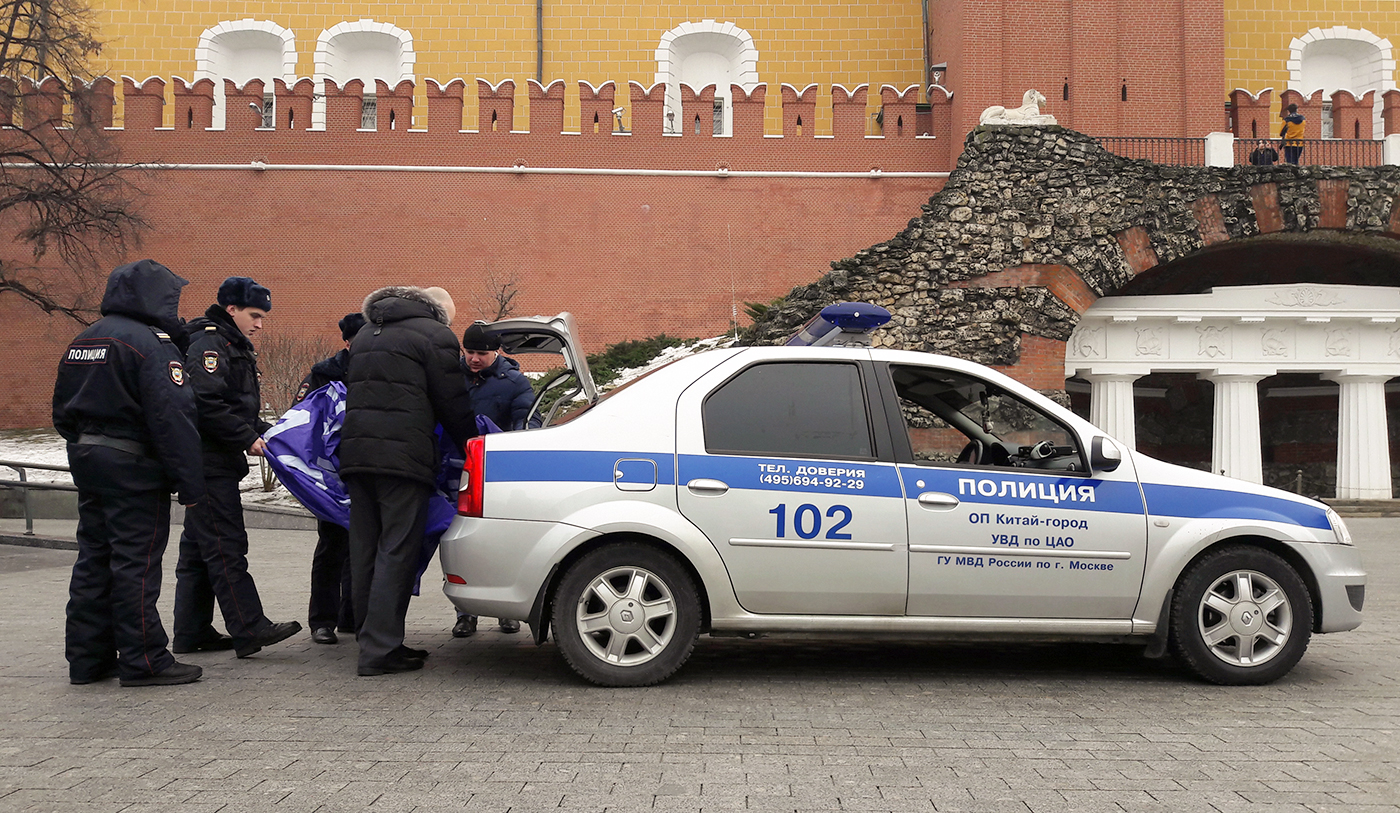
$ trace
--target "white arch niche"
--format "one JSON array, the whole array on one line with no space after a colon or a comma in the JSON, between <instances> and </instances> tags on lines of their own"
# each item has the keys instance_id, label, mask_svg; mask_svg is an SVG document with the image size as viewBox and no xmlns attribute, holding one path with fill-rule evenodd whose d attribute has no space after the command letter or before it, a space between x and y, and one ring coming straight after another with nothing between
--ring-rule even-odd
<instances>
[{"instance_id":1,"label":"white arch niche","mask_svg":"<svg viewBox=\"0 0 1400 813\"><path fill-rule=\"evenodd\" d=\"M265 82L265 94L273 94L273 78L280 78L289 83L295 82L296 62L295 38L293 32L269 21L245 19L224 22L203 31L196 49L196 69L193 82L208 78L214 81L213 129L225 129L227 112L223 79L231 79L239 87L254 78Z\"/></svg>"},{"instance_id":2,"label":"white arch niche","mask_svg":"<svg viewBox=\"0 0 1400 813\"><path fill-rule=\"evenodd\" d=\"M411 34L391 24L362 19L354 22L343 22L321 32L318 37L315 55L315 102L313 106L313 129L325 129L324 83L328 78L341 87L353 79L359 79L365 83L366 105L371 105L377 79L383 79L391 88L406 79L413 80L416 57ZM366 110L365 121L373 121L371 110Z\"/></svg>"},{"instance_id":3,"label":"white arch niche","mask_svg":"<svg viewBox=\"0 0 1400 813\"><path fill-rule=\"evenodd\" d=\"M1340 89L1349 90L1358 97L1375 90L1373 109L1373 137L1379 138L1383 133L1381 113L1383 92L1397 87L1394 77L1396 67L1391 42L1364 29L1352 29L1343 25L1327 28L1315 28L1290 42L1289 88L1307 95L1321 88L1329 111L1331 102L1326 102L1331 93ZM1321 121L1318 130L1314 138L1323 135ZM1329 134L1348 139L1352 134Z\"/></svg>"},{"instance_id":4,"label":"white arch niche","mask_svg":"<svg viewBox=\"0 0 1400 813\"><path fill-rule=\"evenodd\" d=\"M685 121L700 115L703 133L732 134L732 102L730 85L735 83L750 93L758 84L758 53L751 34L732 23L703 20L699 22L685 22L663 34L655 54L657 65L655 83L665 83L665 132L693 133L693 128ZM682 109L680 86L682 82L697 90L711 84L716 85L716 105L723 105L721 117L716 120L716 111L691 111L688 117Z\"/></svg>"}]
</instances>

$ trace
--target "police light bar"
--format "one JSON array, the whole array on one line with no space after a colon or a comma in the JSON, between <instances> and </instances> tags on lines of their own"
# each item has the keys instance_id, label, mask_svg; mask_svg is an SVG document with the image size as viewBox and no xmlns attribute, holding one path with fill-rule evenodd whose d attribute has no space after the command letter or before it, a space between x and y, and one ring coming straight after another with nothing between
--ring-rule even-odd
<instances>
[{"instance_id":1,"label":"police light bar","mask_svg":"<svg viewBox=\"0 0 1400 813\"><path fill-rule=\"evenodd\" d=\"M885 308L868 303L856 302L843 302L826 307L786 342L786 346L822 346L848 344L863 345L868 344L870 332L890 321L892 315Z\"/></svg>"}]
</instances>

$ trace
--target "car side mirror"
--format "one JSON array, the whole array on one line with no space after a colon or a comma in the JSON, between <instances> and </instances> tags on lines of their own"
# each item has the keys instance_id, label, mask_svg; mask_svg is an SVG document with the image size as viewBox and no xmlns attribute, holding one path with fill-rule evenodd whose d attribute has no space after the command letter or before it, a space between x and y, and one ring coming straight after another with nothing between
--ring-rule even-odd
<instances>
[{"instance_id":1,"label":"car side mirror","mask_svg":"<svg viewBox=\"0 0 1400 813\"><path fill-rule=\"evenodd\" d=\"M1122 461L1121 452L1117 445L1105 437L1096 435L1091 442L1090 466L1092 471L1096 472L1100 471L1111 472L1117 469Z\"/></svg>"}]
</instances>

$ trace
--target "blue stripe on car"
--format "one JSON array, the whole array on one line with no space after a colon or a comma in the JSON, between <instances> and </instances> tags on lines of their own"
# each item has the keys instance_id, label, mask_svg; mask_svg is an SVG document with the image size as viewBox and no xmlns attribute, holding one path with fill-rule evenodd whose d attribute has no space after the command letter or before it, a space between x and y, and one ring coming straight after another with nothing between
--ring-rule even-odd
<instances>
[{"instance_id":1,"label":"blue stripe on car","mask_svg":"<svg viewBox=\"0 0 1400 813\"><path fill-rule=\"evenodd\" d=\"M657 485L674 485L674 455L625 451L550 451L493 451L486 454L485 478L486 482L613 482L617 463L628 460L650 460L656 463Z\"/></svg>"},{"instance_id":2,"label":"blue stripe on car","mask_svg":"<svg viewBox=\"0 0 1400 813\"><path fill-rule=\"evenodd\" d=\"M679 482L686 483L695 479L714 479L724 482L731 488L764 491L819 493L898 498L903 496L894 464L859 461L823 460L711 455L681 455L679 459L680 471Z\"/></svg>"},{"instance_id":3,"label":"blue stripe on car","mask_svg":"<svg viewBox=\"0 0 1400 813\"><path fill-rule=\"evenodd\" d=\"M1251 493L1183 486L1144 483L1143 488L1150 514L1188 518L1222 518L1272 521L1318 529L1330 530L1331 526L1323 508L1286 499Z\"/></svg>"}]
</instances>

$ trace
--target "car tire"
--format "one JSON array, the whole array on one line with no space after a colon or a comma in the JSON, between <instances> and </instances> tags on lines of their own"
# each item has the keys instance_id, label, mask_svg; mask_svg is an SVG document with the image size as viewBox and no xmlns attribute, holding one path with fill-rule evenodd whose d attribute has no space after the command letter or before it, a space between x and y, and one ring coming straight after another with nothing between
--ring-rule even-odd
<instances>
[{"instance_id":1,"label":"car tire","mask_svg":"<svg viewBox=\"0 0 1400 813\"><path fill-rule=\"evenodd\" d=\"M1231 546L1207 553L1191 565L1178 581L1171 612L1171 641L1174 652L1193 673L1210 682L1223 685L1256 685L1269 683L1285 675L1299 661L1308 646L1313 623L1313 610L1309 592L1295 569L1279 556L1259 547Z\"/></svg>"},{"instance_id":2,"label":"car tire","mask_svg":"<svg viewBox=\"0 0 1400 813\"><path fill-rule=\"evenodd\" d=\"M612 687L648 686L663 681L680 668L692 653L701 621L696 587L688 572L670 555L638 543L617 543L600 548L583 556L567 570L554 596L552 616L557 644L564 659L575 672L592 683Z\"/></svg>"}]
</instances>

